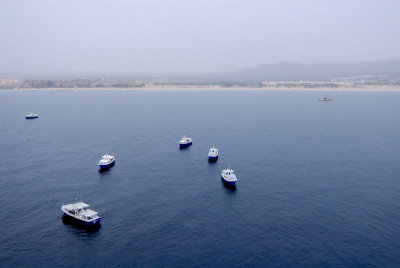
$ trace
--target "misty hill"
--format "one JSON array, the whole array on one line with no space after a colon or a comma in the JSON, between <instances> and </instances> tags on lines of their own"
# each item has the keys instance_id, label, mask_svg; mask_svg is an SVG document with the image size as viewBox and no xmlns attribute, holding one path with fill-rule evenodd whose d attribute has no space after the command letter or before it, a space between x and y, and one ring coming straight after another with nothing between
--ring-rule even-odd
<instances>
[{"instance_id":1,"label":"misty hill","mask_svg":"<svg viewBox=\"0 0 400 268\"><path fill-rule=\"evenodd\" d=\"M323 80L328 80L340 77L363 76L370 76L385 75L400 78L400 60L383 60L379 61L354 63L332 63L310 64L283 62L275 64L264 64L251 68L241 70L221 76L224 80L253 82L266 81L291 81L308 80L312 81Z\"/></svg>"},{"instance_id":2,"label":"misty hill","mask_svg":"<svg viewBox=\"0 0 400 268\"><path fill-rule=\"evenodd\" d=\"M167 83L196 84L242 85L257 83L264 81L328 81L332 79L359 76L385 76L400 79L400 60L382 60L378 61L351 63L332 63L308 64L288 62L284 62L273 64L264 64L249 68L231 72L217 73L189 74L175 74L171 73L159 74L142 74L137 76L146 81L157 80L161 80Z\"/></svg>"},{"instance_id":3,"label":"misty hill","mask_svg":"<svg viewBox=\"0 0 400 268\"><path fill-rule=\"evenodd\" d=\"M48 71L38 71L25 74L21 74L3 75L4 78L16 78L21 80L38 79L46 80L47 79L57 80L68 79L111 79L124 81L127 80L136 80L148 83L163 84L205 85L210 84L215 84L227 86L238 85L258 84L263 81L328 81L332 79L339 78L359 76L385 76L400 80L400 60L382 60L378 61L351 63L332 63L308 64L288 62L284 62L273 64L263 64L250 68L229 72L192 74L186 73L153 73L145 72L141 73L135 72L99 72L78 70L56 69Z\"/></svg>"}]
</instances>

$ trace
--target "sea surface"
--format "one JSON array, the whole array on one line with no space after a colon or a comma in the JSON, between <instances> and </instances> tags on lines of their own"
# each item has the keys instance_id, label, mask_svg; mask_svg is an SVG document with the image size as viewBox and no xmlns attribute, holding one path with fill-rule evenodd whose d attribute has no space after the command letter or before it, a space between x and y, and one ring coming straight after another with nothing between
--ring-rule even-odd
<instances>
[{"instance_id":1,"label":"sea surface","mask_svg":"<svg viewBox=\"0 0 400 268\"><path fill-rule=\"evenodd\" d=\"M329 92L223 91L0 91L0 267L65 267L124 266L137 267L400 267L400 94L395 92ZM86 230L63 222L60 206L73 202L76 198L89 204L102 216L99 230ZM238 179L236 191L225 188L220 179L221 170L229 166L235 170ZM116 156L116 165L107 172L99 173L97 163L105 152ZM208 150L213 144L220 150L219 160L214 164L207 161ZM178 149L178 141L184 134L193 139L193 145L185 150ZM31 111L41 115L37 120L26 120L25 115ZM318 102L320 95L332 96L333 102Z\"/></svg>"}]
</instances>

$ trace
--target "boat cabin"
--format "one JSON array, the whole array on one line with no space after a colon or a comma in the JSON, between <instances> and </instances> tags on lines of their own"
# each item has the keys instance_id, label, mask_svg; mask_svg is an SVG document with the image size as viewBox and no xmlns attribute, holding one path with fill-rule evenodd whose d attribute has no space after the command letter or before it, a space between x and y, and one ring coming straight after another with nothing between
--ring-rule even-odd
<instances>
[{"instance_id":1,"label":"boat cabin","mask_svg":"<svg viewBox=\"0 0 400 268\"><path fill-rule=\"evenodd\" d=\"M89 205L83 202L79 202L74 204L69 204L64 206L67 211L72 214L75 214L80 212L84 210L87 210L85 209L91 205Z\"/></svg>"}]
</instances>

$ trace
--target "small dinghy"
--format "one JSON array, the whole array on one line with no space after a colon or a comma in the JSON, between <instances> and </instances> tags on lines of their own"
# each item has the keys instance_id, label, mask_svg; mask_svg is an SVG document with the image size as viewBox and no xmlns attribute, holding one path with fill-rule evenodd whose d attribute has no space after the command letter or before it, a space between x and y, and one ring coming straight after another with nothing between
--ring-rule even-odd
<instances>
[{"instance_id":1,"label":"small dinghy","mask_svg":"<svg viewBox=\"0 0 400 268\"><path fill-rule=\"evenodd\" d=\"M232 169L228 167L227 169L223 170L222 169L221 178L225 185L226 186L233 188L236 188L236 184L237 178Z\"/></svg>"},{"instance_id":2,"label":"small dinghy","mask_svg":"<svg viewBox=\"0 0 400 268\"><path fill-rule=\"evenodd\" d=\"M216 161L218 158L218 149L213 146L212 146L209 151L208 156L208 160L211 162Z\"/></svg>"},{"instance_id":3,"label":"small dinghy","mask_svg":"<svg viewBox=\"0 0 400 268\"><path fill-rule=\"evenodd\" d=\"M319 100L320 101L324 101L325 102L334 100L331 98L326 97L328 96L321 96Z\"/></svg>"},{"instance_id":4,"label":"small dinghy","mask_svg":"<svg viewBox=\"0 0 400 268\"><path fill-rule=\"evenodd\" d=\"M190 146L191 144L192 146L192 139L188 137L185 135L179 142L180 148L185 148Z\"/></svg>"},{"instance_id":5,"label":"small dinghy","mask_svg":"<svg viewBox=\"0 0 400 268\"><path fill-rule=\"evenodd\" d=\"M26 119L34 119L39 118L39 115L32 112L30 112L27 116L26 114Z\"/></svg>"},{"instance_id":6,"label":"small dinghy","mask_svg":"<svg viewBox=\"0 0 400 268\"><path fill-rule=\"evenodd\" d=\"M101 160L100 160L98 164L100 168L100 170L103 170L111 168L115 164L115 160L114 156L113 156L106 154L104 155L103 155Z\"/></svg>"}]
</instances>

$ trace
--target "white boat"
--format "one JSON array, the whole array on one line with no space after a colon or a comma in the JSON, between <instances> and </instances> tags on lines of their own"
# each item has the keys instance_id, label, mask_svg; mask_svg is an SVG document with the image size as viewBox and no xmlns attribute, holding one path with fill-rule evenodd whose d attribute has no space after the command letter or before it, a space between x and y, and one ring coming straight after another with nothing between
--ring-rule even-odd
<instances>
[{"instance_id":1,"label":"white boat","mask_svg":"<svg viewBox=\"0 0 400 268\"><path fill-rule=\"evenodd\" d=\"M218 158L218 149L213 146L212 146L209 151L208 156L209 161L216 161Z\"/></svg>"},{"instance_id":2,"label":"white boat","mask_svg":"<svg viewBox=\"0 0 400 268\"><path fill-rule=\"evenodd\" d=\"M80 224L82 224L86 226L94 226L100 224L100 219L102 219L98 216L98 212L94 211L95 210L88 209L89 205L83 202L78 202L76 203L68 204L61 207L62 212L63 211L64 215L70 218Z\"/></svg>"},{"instance_id":3,"label":"white boat","mask_svg":"<svg viewBox=\"0 0 400 268\"><path fill-rule=\"evenodd\" d=\"M192 145L192 139L188 137L185 134L179 142L180 146L180 148L184 148L189 146Z\"/></svg>"},{"instance_id":4,"label":"white boat","mask_svg":"<svg viewBox=\"0 0 400 268\"><path fill-rule=\"evenodd\" d=\"M226 186L231 187L236 187L236 183L237 179L236 175L235 175L233 170L229 167L227 169L223 170L222 169L221 178Z\"/></svg>"},{"instance_id":5,"label":"white boat","mask_svg":"<svg viewBox=\"0 0 400 268\"><path fill-rule=\"evenodd\" d=\"M32 119L39 118L39 115L32 112L30 112L27 116L26 114L26 119Z\"/></svg>"},{"instance_id":6,"label":"white boat","mask_svg":"<svg viewBox=\"0 0 400 268\"><path fill-rule=\"evenodd\" d=\"M106 154L104 155L103 155L101 160L100 160L98 164L101 170L102 169L107 169L115 165L115 160L114 156L113 156Z\"/></svg>"},{"instance_id":7,"label":"white boat","mask_svg":"<svg viewBox=\"0 0 400 268\"><path fill-rule=\"evenodd\" d=\"M321 96L319 100L320 101L331 101L334 99L330 98L329 98L325 96Z\"/></svg>"}]
</instances>

